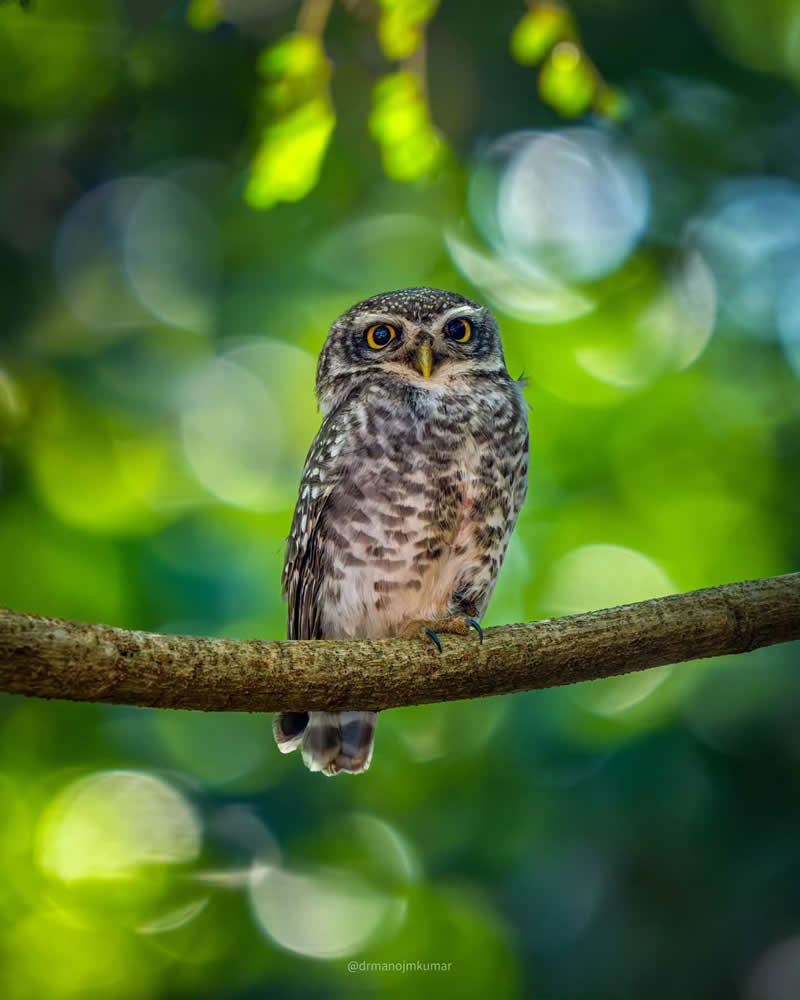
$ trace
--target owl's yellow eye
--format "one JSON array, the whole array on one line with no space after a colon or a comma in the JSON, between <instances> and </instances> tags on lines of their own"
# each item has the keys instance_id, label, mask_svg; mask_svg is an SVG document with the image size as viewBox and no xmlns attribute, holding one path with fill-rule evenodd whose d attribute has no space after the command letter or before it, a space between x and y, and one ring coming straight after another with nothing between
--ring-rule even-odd
<instances>
[{"instance_id":1,"label":"owl's yellow eye","mask_svg":"<svg viewBox=\"0 0 800 1000\"><path fill-rule=\"evenodd\" d=\"M395 328L388 324L378 324L370 327L366 332L366 338L368 346L374 350L380 350L384 348L396 338L397 332Z\"/></svg>"},{"instance_id":2,"label":"owl's yellow eye","mask_svg":"<svg viewBox=\"0 0 800 1000\"><path fill-rule=\"evenodd\" d=\"M448 322L445 328L445 335L450 339L462 344L467 343L470 339L472 335L472 325L469 320L462 318L454 318Z\"/></svg>"}]
</instances>

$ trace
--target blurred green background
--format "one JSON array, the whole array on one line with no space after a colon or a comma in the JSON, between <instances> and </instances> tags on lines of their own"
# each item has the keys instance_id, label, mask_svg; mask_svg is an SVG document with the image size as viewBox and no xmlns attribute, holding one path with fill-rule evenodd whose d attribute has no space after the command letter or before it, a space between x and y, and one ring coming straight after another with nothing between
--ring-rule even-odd
<instances>
[{"instance_id":1,"label":"blurred green background","mask_svg":"<svg viewBox=\"0 0 800 1000\"><path fill-rule=\"evenodd\" d=\"M43 614L166 632L273 638L285 634L279 576L302 460L318 424L313 395L314 362L330 322L351 303L378 291L419 284L455 289L491 304L500 318L510 371L528 376L532 432L531 488L487 622L533 620L799 568L800 556L800 0L581 0L565 11L513 3L444 2L427 27L427 99L413 54L413 4L368 4L334 5L320 45L287 50L299 8L283 0L168 3L157 0L35 0L0 4L0 604ZM369 774L329 781L275 752L268 718L0 699L0 989L4 998L234 998L368 995L613 1000L693 998L796 1000L800 992L800 677L797 644L572 688L384 713ZM362 962L443 963L449 969L392 971L362 967ZM309 3L299 13L312 21L325 5Z\"/></svg>"}]
</instances>

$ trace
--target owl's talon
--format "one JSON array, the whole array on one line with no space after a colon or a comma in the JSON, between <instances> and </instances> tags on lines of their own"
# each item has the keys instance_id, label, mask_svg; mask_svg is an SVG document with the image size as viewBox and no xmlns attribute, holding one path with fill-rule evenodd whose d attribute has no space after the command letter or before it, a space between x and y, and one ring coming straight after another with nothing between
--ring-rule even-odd
<instances>
[{"instance_id":1,"label":"owl's talon","mask_svg":"<svg viewBox=\"0 0 800 1000\"><path fill-rule=\"evenodd\" d=\"M427 636L431 638L436 645L441 656L443 650L440 638L434 630L428 627L425 627L424 632Z\"/></svg>"},{"instance_id":2,"label":"owl's talon","mask_svg":"<svg viewBox=\"0 0 800 1000\"><path fill-rule=\"evenodd\" d=\"M475 629L483 642L483 631L476 619L459 616L450 616L445 618L409 621L399 633L403 638L411 639L416 638L429 638L435 643L440 654L444 652L440 638L441 634L465 637L469 635L470 629Z\"/></svg>"},{"instance_id":3,"label":"owl's talon","mask_svg":"<svg viewBox=\"0 0 800 1000\"><path fill-rule=\"evenodd\" d=\"M479 636L479 640L482 645L484 641L484 631L479 623L473 618L465 618L465 621L468 627L476 630Z\"/></svg>"}]
</instances>

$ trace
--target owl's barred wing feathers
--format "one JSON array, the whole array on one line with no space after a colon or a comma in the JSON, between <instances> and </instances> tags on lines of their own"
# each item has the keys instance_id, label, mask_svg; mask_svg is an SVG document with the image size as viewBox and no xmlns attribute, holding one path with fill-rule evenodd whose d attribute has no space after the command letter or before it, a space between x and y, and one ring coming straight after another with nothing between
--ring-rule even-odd
<instances>
[{"instance_id":1,"label":"owl's barred wing feathers","mask_svg":"<svg viewBox=\"0 0 800 1000\"><path fill-rule=\"evenodd\" d=\"M333 489L333 483L322 484L320 466L327 429L324 423L313 443L306 460L297 504L288 541L282 580L283 595L288 604L287 639L322 639L320 588L324 574L324 552L320 530L320 521Z\"/></svg>"},{"instance_id":2,"label":"owl's barred wing feathers","mask_svg":"<svg viewBox=\"0 0 800 1000\"><path fill-rule=\"evenodd\" d=\"M335 424L327 418L312 445L304 467L299 496L288 541L282 580L283 594L288 603L287 638L292 639L323 639L321 586L326 573L323 518L336 482ZM286 712L277 715L273 723L273 731L278 748L284 754L301 748L304 763L312 771L320 771L329 776L342 772L359 774L370 766L377 714L370 712Z\"/></svg>"},{"instance_id":3,"label":"owl's barred wing feathers","mask_svg":"<svg viewBox=\"0 0 800 1000\"><path fill-rule=\"evenodd\" d=\"M520 450L520 457L511 486L512 503L511 508L511 518L509 534L515 527L523 505L527 496L530 436L526 430L523 444ZM518 384L522 389L527 383L520 379Z\"/></svg>"}]
</instances>

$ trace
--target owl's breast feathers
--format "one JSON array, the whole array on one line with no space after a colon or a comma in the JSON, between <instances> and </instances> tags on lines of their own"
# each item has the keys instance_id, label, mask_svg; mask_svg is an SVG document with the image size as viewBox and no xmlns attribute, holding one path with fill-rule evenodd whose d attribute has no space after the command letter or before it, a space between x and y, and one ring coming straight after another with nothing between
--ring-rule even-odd
<instances>
[{"instance_id":1,"label":"owl's breast feathers","mask_svg":"<svg viewBox=\"0 0 800 1000\"><path fill-rule=\"evenodd\" d=\"M518 385L507 375L494 374L418 389L390 378L371 380L327 415L307 457L287 551L282 585L289 604L288 638L376 638L395 634L407 620L466 614L480 616L487 606L526 490L528 457L527 411Z\"/></svg>"}]
</instances>

